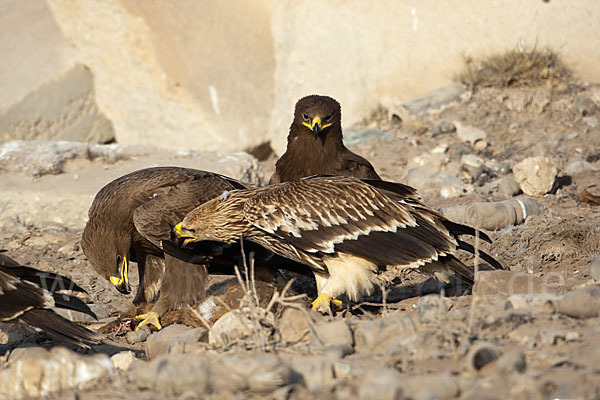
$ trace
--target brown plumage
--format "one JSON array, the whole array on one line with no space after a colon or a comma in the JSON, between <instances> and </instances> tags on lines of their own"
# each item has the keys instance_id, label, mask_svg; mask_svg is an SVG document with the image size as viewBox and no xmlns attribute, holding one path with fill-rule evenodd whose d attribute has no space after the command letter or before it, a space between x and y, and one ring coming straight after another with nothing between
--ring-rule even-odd
<instances>
[{"instance_id":1,"label":"brown plumage","mask_svg":"<svg viewBox=\"0 0 600 400\"><path fill-rule=\"evenodd\" d=\"M164 313L186 304L190 304L205 297L207 274L205 266L188 263L163 252L162 241L170 238L172 227L194 208L227 190L247 188L242 183L218 174L198 170L175 167L155 167L136 171L121 177L109 183L98 192L89 211L89 220L82 235L82 248L88 259L99 274L112 281L118 290L125 293L130 291L127 273L131 260L137 262L140 279L140 284L134 300L134 305L153 304L151 311L142 322L161 327L157 319Z\"/></svg>"},{"instance_id":2,"label":"brown plumage","mask_svg":"<svg viewBox=\"0 0 600 400\"><path fill-rule=\"evenodd\" d=\"M293 121L290 127L286 152L282 156L276 163L276 170L270 179L270 185L319 174L326 174L348 176L364 179L380 179L372 165L364 158L352 152L344 146L341 125L341 106L335 99L325 96L312 95L300 99L296 104Z\"/></svg>"},{"instance_id":3,"label":"brown plumage","mask_svg":"<svg viewBox=\"0 0 600 400\"><path fill-rule=\"evenodd\" d=\"M12 323L21 322L40 328L55 338L64 341L72 342L80 345L99 342L101 338L99 335L62 317L53 311L53 307L69 309L85 313L96 318L94 314L85 303L75 297L60 293L61 290L85 291L69 279L61 275L39 271L33 268L22 266L14 260L4 254L0 254L0 322Z\"/></svg>"},{"instance_id":4,"label":"brown plumage","mask_svg":"<svg viewBox=\"0 0 600 400\"><path fill-rule=\"evenodd\" d=\"M456 238L461 234L475 234L473 228L448 221L442 215L422 204L414 189L401 184L374 180L363 181L355 178L335 176L318 176L255 189L231 191L225 196L208 201L191 212L174 228L182 246L205 240L233 243L242 237L258 244L280 255L309 266L315 275L319 296L312 305L317 309L328 310L330 298L344 294L353 301L372 290L372 278L379 269L389 266L414 269L446 281L451 274L458 274L469 283L473 284L473 272L453 255L459 249L473 252L472 247ZM502 266L487 254L480 255L498 269ZM489 237L482 233L481 237L489 242Z\"/></svg>"}]
</instances>

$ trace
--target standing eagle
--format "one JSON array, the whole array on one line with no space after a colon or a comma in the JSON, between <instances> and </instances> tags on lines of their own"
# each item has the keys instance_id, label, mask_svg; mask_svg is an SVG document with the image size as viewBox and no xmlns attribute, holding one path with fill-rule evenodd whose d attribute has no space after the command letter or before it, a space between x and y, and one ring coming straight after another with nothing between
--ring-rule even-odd
<instances>
[{"instance_id":1,"label":"standing eagle","mask_svg":"<svg viewBox=\"0 0 600 400\"><path fill-rule=\"evenodd\" d=\"M314 175L335 175L350 176L363 179L381 180L372 165L364 158L352 152L344 146L341 125L341 108L339 103L331 97L315 95L311 95L300 99L295 106L294 119L290 127L286 151L276 164L276 170L270 179L270 184L275 184Z\"/></svg>"},{"instance_id":2,"label":"standing eagle","mask_svg":"<svg viewBox=\"0 0 600 400\"><path fill-rule=\"evenodd\" d=\"M133 305L154 303L150 312L136 317L143 320L139 325L151 324L160 329L160 316L183 305L192 303L205 297L207 278L206 266L189 263L164 252L162 241L170 238L172 228L196 207L228 190L245 189L245 185L228 177L200 170L175 167L156 167L135 171L110 182L97 193L89 211L89 219L82 236L82 248L88 259L97 272L112 282L121 293L130 293L128 272L131 261L136 261L138 268L140 281Z\"/></svg>"},{"instance_id":3,"label":"standing eagle","mask_svg":"<svg viewBox=\"0 0 600 400\"><path fill-rule=\"evenodd\" d=\"M62 290L70 290L80 292L85 291L69 279L61 275L39 271L33 268L23 266L6 255L0 254L0 321L9 323L22 322L40 328L55 338L75 343L79 345L83 343L96 343L100 341L99 335L62 317L53 311L53 307L68 309L82 312L96 318L95 314L91 311L87 305L77 298L58 292Z\"/></svg>"},{"instance_id":4,"label":"standing eagle","mask_svg":"<svg viewBox=\"0 0 600 400\"><path fill-rule=\"evenodd\" d=\"M413 188L397 183L373 180L363 181L355 178L335 176L316 176L265 187L247 190L234 190L203 204L188 214L174 229L182 246L199 241L216 241L232 243L242 238L256 243L280 255L309 266L315 277L319 295L313 303L313 309L328 312L331 300L343 294L353 301L372 291L374 274L386 266L415 269L447 282L450 275L457 274L469 283L473 284L473 271L453 255L457 249L473 252L472 246L458 239L459 234L475 234L474 228L451 222L422 203ZM481 257L497 268L502 268L500 264L486 253ZM483 240L489 241L488 237L482 233Z\"/></svg>"}]
</instances>

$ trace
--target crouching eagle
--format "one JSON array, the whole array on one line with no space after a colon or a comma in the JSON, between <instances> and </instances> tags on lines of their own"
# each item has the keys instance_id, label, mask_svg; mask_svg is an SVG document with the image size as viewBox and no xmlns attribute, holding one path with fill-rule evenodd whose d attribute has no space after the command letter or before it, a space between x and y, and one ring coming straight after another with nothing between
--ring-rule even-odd
<instances>
[{"instance_id":1,"label":"crouching eagle","mask_svg":"<svg viewBox=\"0 0 600 400\"><path fill-rule=\"evenodd\" d=\"M319 296L313 303L313 309L326 312L330 309L330 301L343 294L353 301L372 291L374 274L387 266L415 269L447 282L450 275L457 274L469 283L473 283L473 271L454 256L456 250L474 251L471 245L458 239L461 234L475 234L474 228L451 222L421 202L414 188L396 183L337 176L316 176L254 189L230 191L194 209L174 229L182 246L199 241L216 241L232 243L242 238L256 243L280 255L309 266L315 276ZM481 254L482 258L498 269L503 267L488 254ZM480 234L484 240L490 241L486 234Z\"/></svg>"}]
</instances>

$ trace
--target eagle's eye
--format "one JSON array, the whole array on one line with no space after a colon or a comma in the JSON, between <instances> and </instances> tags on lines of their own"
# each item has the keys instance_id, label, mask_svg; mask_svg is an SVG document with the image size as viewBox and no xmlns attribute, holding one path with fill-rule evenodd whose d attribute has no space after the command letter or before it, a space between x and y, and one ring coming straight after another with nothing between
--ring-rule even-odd
<instances>
[{"instance_id":1,"label":"eagle's eye","mask_svg":"<svg viewBox=\"0 0 600 400\"><path fill-rule=\"evenodd\" d=\"M325 121L329 121L331 120L333 116L333 112L331 113L330 114L326 116Z\"/></svg>"},{"instance_id":2,"label":"eagle's eye","mask_svg":"<svg viewBox=\"0 0 600 400\"><path fill-rule=\"evenodd\" d=\"M309 121L309 117L305 112L304 114L303 112L302 117L305 121Z\"/></svg>"}]
</instances>

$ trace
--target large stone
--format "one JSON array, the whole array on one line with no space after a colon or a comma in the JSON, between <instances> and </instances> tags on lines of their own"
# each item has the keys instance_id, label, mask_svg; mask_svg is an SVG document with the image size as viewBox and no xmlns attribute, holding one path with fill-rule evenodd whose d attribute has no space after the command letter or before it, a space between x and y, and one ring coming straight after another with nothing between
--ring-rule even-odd
<instances>
[{"instance_id":1,"label":"large stone","mask_svg":"<svg viewBox=\"0 0 600 400\"><path fill-rule=\"evenodd\" d=\"M530 196L539 197L551 191L554 187L558 170L555 162L549 158L544 156L527 158L513 166L513 172L516 180L524 193Z\"/></svg>"},{"instance_id":2,"label":"large stone","mask_svg":"<svg viewBox=\"0 0 600 400\"><path fill-rule=\"evenodd\" d=\"M292 372L291 368L278 357L272 354L242 355L223 354L217 357L209 357L205 355L187 354L173 354L155 359L147 363L135 363L129 370L129 377L138 387L151 389L161 392L192 390L198 393L234 393L242 391L248 391L254 393L267 393L275 389L298 381L298 376Z\"/></svg>"},{"instance_id":3,"label":"large stone","mask_svg":"<svg viewBox=\"0 0 600 400\"><path fill-rule=\"evenodd\" d=\"M47 396L56 392L73 389L82 389L113 374L113 364L107 355L99 354L88 356L81 355L62 347L56 347L49 351L42 350L43 354L25 355L9 362L8 367L0 371L0 398L10 398L14 399Z\"/></svg>"},{"instance_id":4,"label":"large stone","mask_svg":"<svg viewBox=\"0 0 600 400\"><path fill-rule=\"evenodd\" d=\"M0 17L0 52L3 61L0 65L0 81L4 83L0 96L0 143L17 139L51 139L76 140L106 143L115 137L111 123L97 107L95 98L94 77L89 69L78 63L77 56L68 42L62 35L46 2L32 0L7 0L3 5Z\"/></svg>"},{"instance_id":5,"label":"large stone","mask_svg":"<svg viewBox=\"0 0 600 400\"><path fill-rule=\"evenodd\" d=\"M264 319L270 322L274 326L274 318L273 314L257 306L254 310L257 314L253 314L253 310L249 308L236 309L228 312L219 318L213 325L209 333L208 340L210 344L217 346L227 346L241 340L259 341L267 336L265 328L259 319Z\"/></svg>"}]
</instances>

